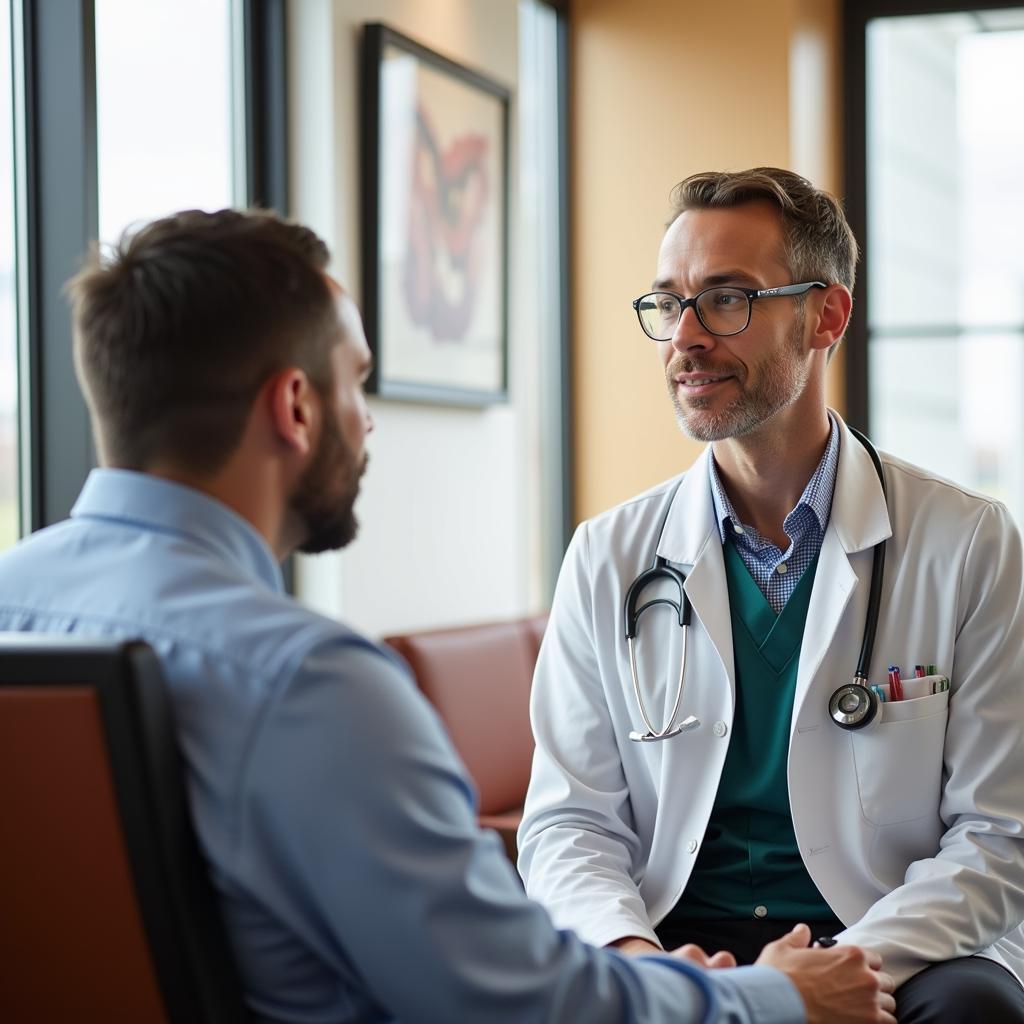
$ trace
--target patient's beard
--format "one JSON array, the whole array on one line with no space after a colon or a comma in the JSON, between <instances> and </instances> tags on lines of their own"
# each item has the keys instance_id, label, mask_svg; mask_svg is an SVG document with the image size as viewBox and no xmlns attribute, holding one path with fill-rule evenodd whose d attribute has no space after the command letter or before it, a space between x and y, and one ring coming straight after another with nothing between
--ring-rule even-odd
<instances>
[{"instance_id":1,"label":"patient's beard","mask_svg":"<svg viewBox=\"0 0 1024 1024\"><path fill-rule=\"evenodd\" d=\"M343 548L355 538L359 526L353 509L359 492L361 478L366 469L368 456L357 457L346 442L335 417L327 414L319 444L312 461L298 483L290 503L293 510L306 529L306 540L298 546L301 552L311 554Z\"/></svg>"}]
</instances>

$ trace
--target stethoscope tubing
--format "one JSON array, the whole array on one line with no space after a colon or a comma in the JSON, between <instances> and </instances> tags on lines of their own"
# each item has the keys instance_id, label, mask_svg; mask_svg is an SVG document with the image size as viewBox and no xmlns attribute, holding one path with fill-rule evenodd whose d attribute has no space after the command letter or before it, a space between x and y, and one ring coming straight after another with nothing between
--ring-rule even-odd
<instances>
[{"instance_id":1,"label":"stethoscope tubing","mask_svg":"<svg viewBox=\"0 0 1024 1024\"><path fill-rule=\"evenodd\" d=\"M881 595L884 577L886 542L882 541L874 546L866 617L861 649L854 677L854 683L866 686L868 678L880 613ZM882 464L877 451L867 437L855 428L848 426L850 431L864 447L872 461L882 489L883 498L888 508L888 494Z\"/></svg>"},{"instance_id":2,"label":"stethoscope tubing","mask_svg":"<svg viewBox=\"0 0 1024 1024\"><path fill-rule=\"evenodd\" d=\"M688 630L693 609L685 590L686 576L658 553L674 499L682 482L681 477L670 490L659 525L654 558L649 568L640 573L627 588L624 604L624 625L634 694L646 732L630 731L629 739L640 742L661 741L700 724L699 719L691 715L681 723L676 723L683 696ZM671 712L661 729L655 729L643 699L636 659L636 646L640 614L659 603L675 608L682 633L682 647L676 697ZM877 715L879 704L867 683L880 614L884 576L886 539L874 545L865 625L857 666L852 681L838 688L829 700L830 717L843 729L859 729L870 723ZM678 587L679 602L666 598L656 598L637 607L640 594L650 583L659 579L669 579ZM877 451L867 437L855 428L847 426L851 433L864 447L872 461L881 486L884 501L888 507L888 498L882 463ZM844 697L856 697L858 709L852 714L844 712L838 703Z\"/></svg>"},{"instance_id":3,"label":"stethoscope tubing","mask_svg":"<svg viewBox=\"0 0 1024 1024\"><path fill-rule=\"evenodd\" d=\"M692 716L685 722L673 729L682 698L684 683L683 676L685 668L688 625L682 627L682 651L679 676L675 702L663 728L655 731L652 721L647 712L640 687L635 654L635 637L627 637L632 679L637 702L643 722L647 727L647 732L643 734L634 731L629 734L631 739L645 741L656 741L666 739L677 734L685 728L692 728L700 722Z\"/></svg>"}]
</instances>

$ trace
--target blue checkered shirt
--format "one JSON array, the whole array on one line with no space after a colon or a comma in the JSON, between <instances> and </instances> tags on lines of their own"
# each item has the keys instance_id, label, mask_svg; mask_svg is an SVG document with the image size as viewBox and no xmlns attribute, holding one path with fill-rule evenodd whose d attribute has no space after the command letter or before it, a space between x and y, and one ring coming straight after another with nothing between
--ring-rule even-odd
<instances>
[{"instance_id":1,"label":"blue checkered shirt","mask_svg":"<svg viewBox=\"0 0 1024 1024\"><path fill-rule=\"evenodd\" d=\"M838 467L840 436L836 422L830 415L831 431L825 453L796 506L784 519L784 530L791 542L784 552L749 525L741 523L721 483L713 456L708 460L712 493L722 542L731 536L736 548L752 577L776 614L781 612L805 571L819 553L830 513Z\"/></svg>"}]
</instances>

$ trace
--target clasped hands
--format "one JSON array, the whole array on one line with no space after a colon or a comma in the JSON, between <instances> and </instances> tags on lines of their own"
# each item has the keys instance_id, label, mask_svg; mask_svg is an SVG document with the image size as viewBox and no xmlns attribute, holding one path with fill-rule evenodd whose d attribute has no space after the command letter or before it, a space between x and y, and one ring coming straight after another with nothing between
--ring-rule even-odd
<instances>
[{"instance_id":1,"label":"clasped hands","mask_svg":"<svg viewBox=\"0 0 1024 1024\"><path fill-rule=\"evenodd\" d=\"M826 949L811 944L811 930L806 924L798 924L790 932L764 947L755 964L781 970L796 987L804 1003L809 1024L896 1024L893 978L882 970L882 959L876 951L842 943ZM696 944L687 944L672 951L670 955L706 969L719 969L736 967L735 957L729 951L719 951L710 955ZM646 940L634 937L622 940L615 944L623 953L639 955L664 952Z\"/></svg>"}]
</instances>

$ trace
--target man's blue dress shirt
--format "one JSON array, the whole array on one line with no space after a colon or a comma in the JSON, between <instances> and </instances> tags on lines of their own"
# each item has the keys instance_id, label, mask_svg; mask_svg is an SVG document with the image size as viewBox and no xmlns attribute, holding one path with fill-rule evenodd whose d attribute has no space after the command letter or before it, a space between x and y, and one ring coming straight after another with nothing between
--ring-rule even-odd
<instances>
[{"instance_id":1,"label":"man's blue dress shirt","mask_svg":"<svg viewBox=\"0 0 1024 1024\"><path fill-rule=\"evenodd\" d=\"M792 595L804 573L820 552L830 513L838 469L840 436L836 422L830 413L831 432L822 458L796 505L784 519L784 530L791 542L784 552L753 527L741 522L721 482L714 458L708 460L711 487L722 543L730 536L745 566L777 616Z\"/></svg>"},{"instance_id":2,"label":"man's blue dress shirt","mask_svg":"<svg viewBox=\"0 0 1024 1024\"><path fill-rule=\"evenodd\" d=\"M545 911L526 899L496 836L476 828L473 788L434 713L397 657L340 624L301 607L283 592L280 570L262 537L233 511L202 493L153 477L119 470L97 470L90 476L69 520L36 534L0 558L0 629L144 639L158 652L173 699L196 827L211 870L251 1006L261 1019L316 1024L382 1021L509 1024L546 1021L802 1022L802 1003L791 983L766 967L706 973L669 958L629 958L583 945L572 933L555 931Z\"/></svg>"}]
</instances>

